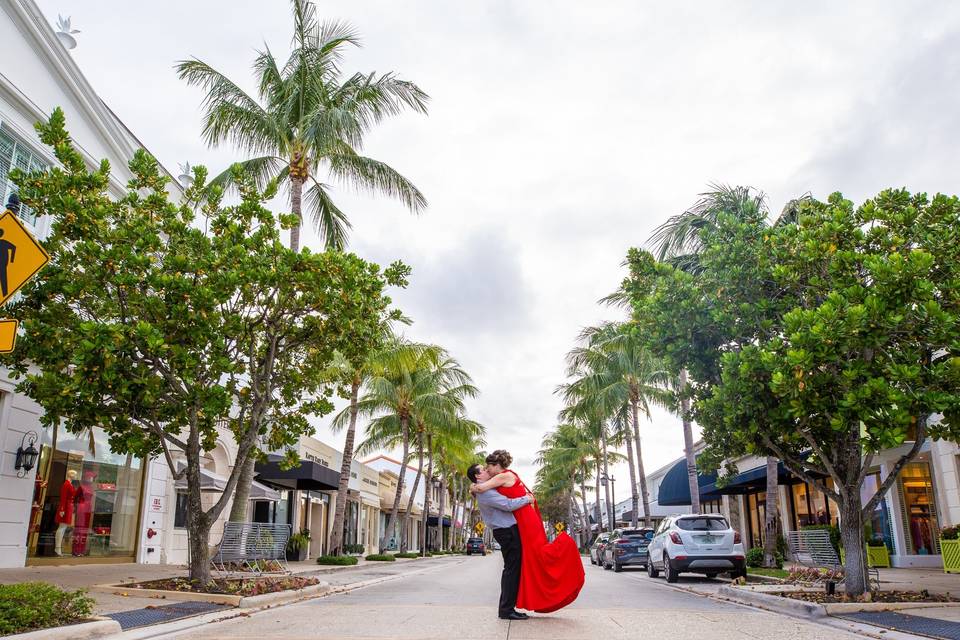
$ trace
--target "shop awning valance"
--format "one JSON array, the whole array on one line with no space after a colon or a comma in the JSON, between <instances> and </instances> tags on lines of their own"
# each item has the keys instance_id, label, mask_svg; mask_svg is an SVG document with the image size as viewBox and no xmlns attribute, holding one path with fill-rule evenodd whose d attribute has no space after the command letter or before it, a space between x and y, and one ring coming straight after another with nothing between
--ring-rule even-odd
<instances>
[{"instance_id":1,"label":"shop awning valance","mask_svg":"<svg viewBox=\"0 0 960 640\"><path fill-rule=\"evenodd\" d=\"M259 481L274 487L297 490L331 491L338 488L339 476L338 472L311 460L301 460L300 465L289 469L281 469L282 456L270 455L266 461L256 462L255 471Z\"/></svg>"},{"instance_id":2,"label":"shop awning valance","mask_svg":"<svg viewBox=\"0 0 960 640\"><path fill-rule=\"evenodd\" d=\"M437 526L438 520L438 516L429 516L427 520L428 526ZM443 519L443 527L451 527L451 522L450 518L445 516Z\"/></svg>"},{"instance_id":3,"label":"shop awning valance","mask_svg":"<svg viewBox=\"0 0 960 640\"><path fill-rule=\"evenodd\" d=\"M200 472L201 486L201 492L223 492L227 484L227 479L206 469L201 468ZM249 500L254 501L267 501L276 502L280 500L280 493L258 482L254 481L251 486ZM183 475L174 485L175 490L179 492L187 492L187 479Z\"/></svg>"},{"instance_id":4,"label":"shop awning valance","mask_svg":"<svg viewBox=\"0 0 960 640\"><path fill-rule=\"evenodd\" d=\"M680 460L669 469L660 484L657 503L661 506L676 506L691 505L691 500L686 463L686 460ZM700 500L713 499L703 490L709 485L715 483L717 476L715 472L706 474L698 474L698 482L700 489Z\"/></svg>"}]
</instances>

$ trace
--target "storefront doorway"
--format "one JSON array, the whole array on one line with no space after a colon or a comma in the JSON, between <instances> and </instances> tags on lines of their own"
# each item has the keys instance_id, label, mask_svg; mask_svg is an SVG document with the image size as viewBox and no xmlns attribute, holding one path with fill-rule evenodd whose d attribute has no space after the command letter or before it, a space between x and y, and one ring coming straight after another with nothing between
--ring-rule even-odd
<instances>
[{"instance_id":1,"label":"storefront doorway","mask_svg":"<svg viewBox=\"0 0 960 640\"><path fill-rule=\"evenodd\" d=\"M939 523L929 462L923 461L905 465L897 481L900 494L901 513L908 555L939 555Z\"/></svg>"},{"instance_id":2,"label":"storefront doorway","mask_svg":"<svg viewBox=\"0 0 960 640\"><path fill-rule=\"evenodd\" d=\"M59 427L44 431L27 539L27 564L83 562L112 562L133 561L136 552L144 470L143 461L131 455L114 453L109 446L107 435L98 427L77 436Z\"/></svg>"}]
</instances>

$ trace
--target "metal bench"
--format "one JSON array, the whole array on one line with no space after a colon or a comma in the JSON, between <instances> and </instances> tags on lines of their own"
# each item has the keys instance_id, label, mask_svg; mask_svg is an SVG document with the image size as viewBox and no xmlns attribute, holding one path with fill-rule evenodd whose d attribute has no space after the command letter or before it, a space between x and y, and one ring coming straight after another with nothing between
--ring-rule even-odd
<instances>
[{"instance_id":1,"label":"metal bench","mask_svg":"<svg viewBox=\"0 0 960 640\"><path fill-rule=\"evenodd\" d=\"M267 573L289 573L286 561L286 546L291 534L291 524L250 523L227 522L224 526L223 536L217 549L211 558L211 564L214 569L222 573L231 573L246 572L258 574Z\"/></svg>"},{"instance_id":2,"label":"metal bench","mask_svg":"<svg viewBox=\"0 0 960 640\"><path fill-rule=\"evenodd\" d=\"M806 567L821 569L825 569L834 574L842 570L844 566L831 541L829 531L822 529L811 530L789 531L788 536L788 550L796 562ZM879 573L877 569L867 566L868 578L879 587ZM811 580L815 584L822 583L829 574Z\"/></svg>"}]
</instances>

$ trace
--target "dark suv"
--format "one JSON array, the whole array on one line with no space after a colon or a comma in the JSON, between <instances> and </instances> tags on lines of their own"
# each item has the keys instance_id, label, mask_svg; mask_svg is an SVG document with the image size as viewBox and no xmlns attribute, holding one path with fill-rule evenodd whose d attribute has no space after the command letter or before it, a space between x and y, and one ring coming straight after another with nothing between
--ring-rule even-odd
<instances>
[{"instance_id":1,"label":"dark suv","mask_svg":"<svg viewBox=\"0 0 960 640\"><path fill-rule=\"evenodd\" d=\"M601 563L605 570L612 569L616 572L620 572L624 566L630 565L646 567L649 558L648 553L648 547L655 531L653 528L624 529L613 530L609 541L601 550Z\"/></svg>"},{"instance_id":2,"label":"dark suv","mask_svg":"<svg viewBox=\"0 0 960 640\"><path fill-rule=\"evenodd\" d=\"M478 537L470 537L466 543L466 555L471 555L474 553L478 553L485 556L485 546L482 538Z\"/></svg>"}]
</instances>

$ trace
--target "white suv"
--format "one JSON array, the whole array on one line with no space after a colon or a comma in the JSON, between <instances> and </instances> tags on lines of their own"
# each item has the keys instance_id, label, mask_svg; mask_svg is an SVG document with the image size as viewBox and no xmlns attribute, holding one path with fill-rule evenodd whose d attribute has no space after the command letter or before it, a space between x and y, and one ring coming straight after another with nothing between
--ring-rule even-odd
<instances>
[{"instance_id":1,"label":"white suv","mask_svg":"<svg viewBox=\"0 0 960 640\"><path fill-rule=\"evenodd\" d=\"M662 569L667 581L673 583L677 581L680 572L702 573L711 578L722 572L729 571L733 577L745 576L745 556L740 534L731 528L723 516L714 514L670 516L662 521L648 547L649 559L647 567L649 577L656 578Z\"/></svg>"}]
</instances>

